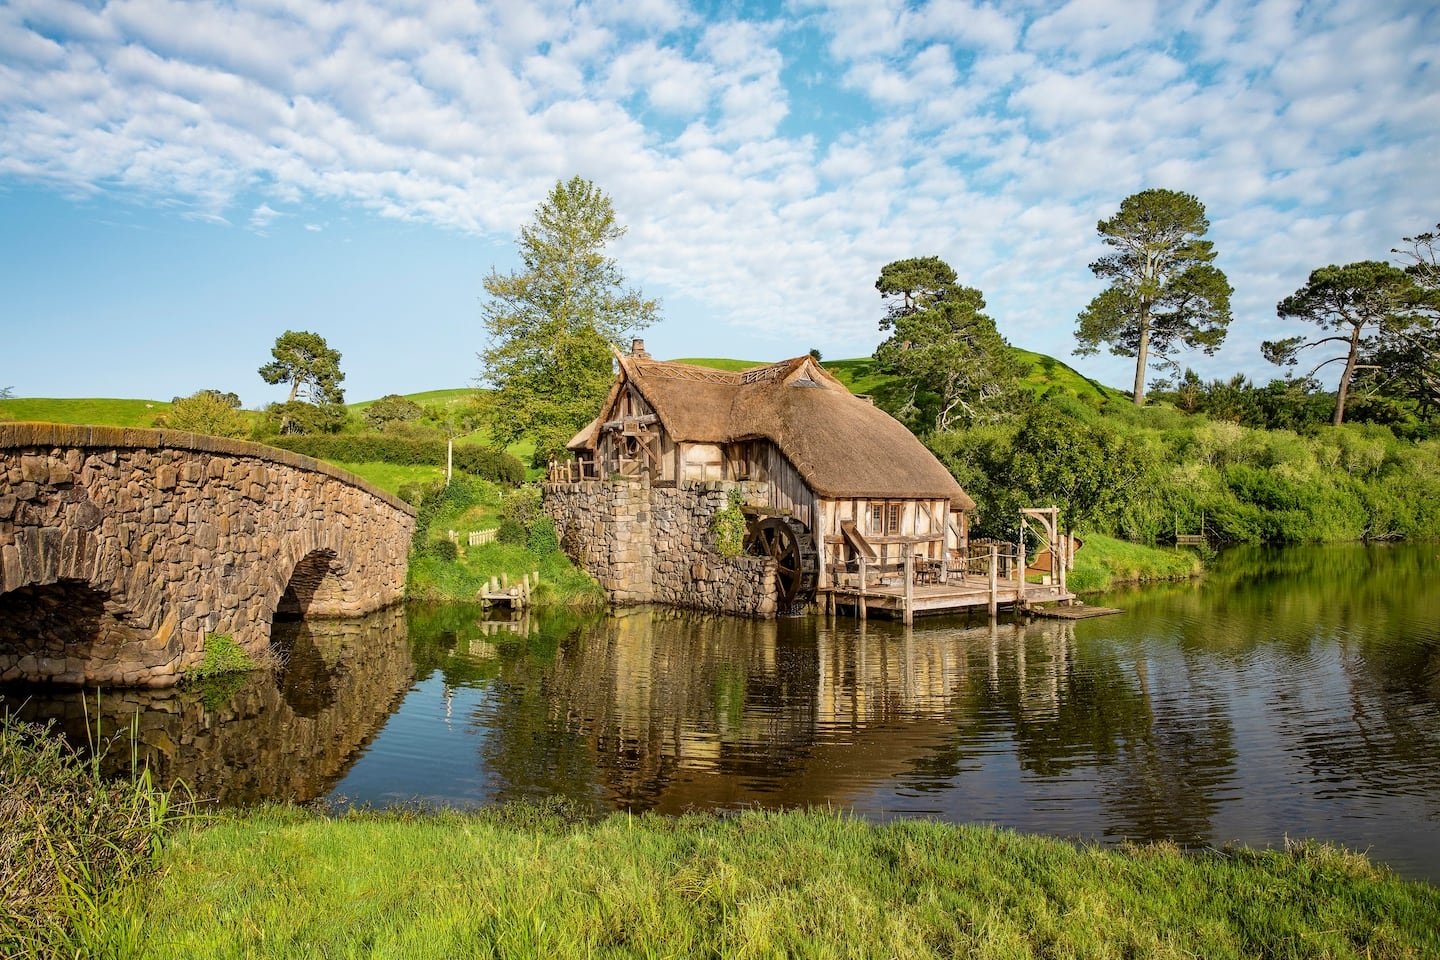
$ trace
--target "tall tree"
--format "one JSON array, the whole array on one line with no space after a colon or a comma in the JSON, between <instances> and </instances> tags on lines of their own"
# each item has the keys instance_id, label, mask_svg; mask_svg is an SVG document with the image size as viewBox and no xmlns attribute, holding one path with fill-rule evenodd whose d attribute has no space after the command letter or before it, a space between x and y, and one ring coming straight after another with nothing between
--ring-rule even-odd
<instances>
[{"instance_id":1,"label":"tall tree","mask_svg":"<svg viewBox=\"0 0 1440 960\"><path fill-rule=\"evenodd\" d=\"M623 236L626 228L618 224L610 197L589 181L577 176L556 184L535 212L535 221L521 228L517 243L523 268L505 275L493 270L483 283L489 297L482 310L490 345L481 355L484 378L496 388L489 408L490 432L496 441L507 444L527 435L536 441L536 463L563 452L565 442L598 411L612 379L609 348L656 319L659 303L626 286L624 276L615 260L605 254L605 246Z\"/></svg>"},{"instance_id":2,"label":"tall tree","mask_svg":"<svg viewBox=\"0 0 1440 960\"><path fill-rule=\"evenodd\" d=\"M875 285L887 307L879 327L892 333L874 353L880 371L897 377L903 383L902 401L895 413L901 420L928 420L936 431L997 420L1011 410L1018 393L1019 364L1009 346L999 334L992 319L982 312L986 304L980 291L959 284L955 271L937 256L898 260L883 267Z\"/></svg>"},{"instance_id":3,"label":"tall tree","mask_svg":"<svg viewBox=\"0 0 1440 960\"><path fill-rule=\"evenodd\" d=\"M1416 354L1434 325L1426 319L1426 304L1435 302L1406 271L1380 261L1365 261L1339 266L1332 265L1312 271L1306 285L1276 305L1280 318L1304 320L1332 333L1311 339L1297 336L1262 343L1262 354L1273 363L1294 366L1301 351L1333 344L1341 351L1320 361L1307 376L1311 376L1329 364L1343 362L1332 421L1336 426L1343 422L1347 400L1358 373L1374 372L1379 380L1386 373L1397 373L1407 361L1420 359Z\"/></svg>"},{"instance_id":4,"label":"tall tree","mask_svg":"<svg viewBox=\"0 0 1440 960\"><path fill-rule=\"evenodd\" d=\"M339 385L345 377L339 366L342 354L328 346L324 337L310 331L287 331L278 337L272 351L272 361L259 368L259 375L269 384L290 383L290 391L286 401L269 408L270 417L278 420L280 433L332 432L339 429L347 416L343 406L344 391Z\"/></svg>"},{"instance_id":5,"label":"tall tree","mask_svg":"<svg viewBox=\"0 0 1440 960\"><path fill-rule=\"evenodd\" d=\"M1110 286L1094 298L1078 318L1076 354L1096 354L1102 342L1116 355L1136 358L1133 398L1137 406L1144 403L1146 373L1152 354L1179 372L1170 355L1180 348L1199 348L1212 355L1223 341L1229 324L1231 287L1223 273L1212 264L1217 254L1211 242L1203 239L1209 225L1202 202L1186 192L1150 188L1126 198L1115 216L1096 225L1102 241L1115 250L1089 265L1096 276L1110 281Z\"/></svg>"},{"instance_id":6,"label":"tall tree","mask_svg":"<svg viewBox=\"0 0 1440 960\"><path fill-rule=\"evenodd\" d=\"M287 331L278 337L272 351L273 360L259 369L260 376L269 384L289 383L291 387L286 403L292 403L300 399L318 405L343 403L344 393L339 384L345 377L339 366L342 354L328 346L324 337L308 331Z\"/></svg>"}]
</instances>

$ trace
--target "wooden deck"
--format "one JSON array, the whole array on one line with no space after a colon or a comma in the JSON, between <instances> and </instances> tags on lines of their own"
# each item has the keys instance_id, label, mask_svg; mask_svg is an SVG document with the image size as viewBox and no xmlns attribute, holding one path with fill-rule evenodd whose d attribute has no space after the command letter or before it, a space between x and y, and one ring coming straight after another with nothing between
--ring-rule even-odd
<instances>
[{"instance_id":1,"label":"wooden deck","mask_svg":"<svg viewBox=\"0 0 1440 960\"><path fill-rule=\"evenodd\" d=\"M992 586L989 578L952 576L939 583L912 583L907 587L903 581L868 582L862 590L855 578L820 589L817 599L823 610L833 611L835 607L853 607L858 618L865 619L872 613L898 615L908 622L916 615L964 611L975 608L986 608L992 616L1002 608L1024 608L1043 603L1069 603L1075 596L1057 584L1026 583L1022 586L1013 581L999 581Z\"/></svg>"}]
</instances>

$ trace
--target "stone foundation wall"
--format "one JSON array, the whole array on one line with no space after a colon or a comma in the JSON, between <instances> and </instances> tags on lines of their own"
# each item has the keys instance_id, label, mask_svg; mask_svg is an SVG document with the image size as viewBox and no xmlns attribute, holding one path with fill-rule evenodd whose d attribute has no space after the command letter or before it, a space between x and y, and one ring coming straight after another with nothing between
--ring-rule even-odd
<instances>
[{"instance_id":1,"label":"stone foundation wall","mask_svg":"<svg viewBox=\"0 0 1440 960\"><path fill-rule=\"evenodd\" d=\"M610 601L619 604L656 603L767 619L776 615L774 565L768 559L749 557L727 558L714 551L711 525L714 514L726 506L730 489L739 490L746 503L763 503L768 497L765 483L688 481L672 487L653 487L643 482L615 478L605 481L545 484L543 500L567 553L602 585Z\"/></svg>"}]
</instances>

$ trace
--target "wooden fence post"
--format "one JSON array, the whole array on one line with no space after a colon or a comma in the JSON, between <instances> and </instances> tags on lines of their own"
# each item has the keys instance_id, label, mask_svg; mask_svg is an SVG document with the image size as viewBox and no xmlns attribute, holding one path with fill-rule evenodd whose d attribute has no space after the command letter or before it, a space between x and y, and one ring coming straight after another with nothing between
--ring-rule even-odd
<instances>
[{"instance_id":1,"label":"wooden fence post","mask_svg":"<svg viewBox=\"0 0 1440 960\"><path fill-rule=\"evenodd\" d=\"M913 623L913 594L915 566L915 560L913 546L906 546L904 568L904 599L903 622L907 627Z\"/></svg>"},{"instance_id":2,"label":"wooden fence post","mask_svg":"<svg viewBox=\"0 0 1440 960\"><path fill-rule=\"evenodd\" d=\"M992 543L989 548L988 567L988 612L991 619L996 618L998 611L998 545Z\"/></svg>"}]
</instances>

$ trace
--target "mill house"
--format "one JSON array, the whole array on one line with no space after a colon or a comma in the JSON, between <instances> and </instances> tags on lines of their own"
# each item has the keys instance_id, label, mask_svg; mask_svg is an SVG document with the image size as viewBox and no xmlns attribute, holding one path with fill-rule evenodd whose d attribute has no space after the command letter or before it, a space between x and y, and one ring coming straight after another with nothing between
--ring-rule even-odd
<instances>
[{"instance_id":1,"label":"mill house","mask_svg":"<svg viewBox=\"0 0 1440 960\"><path fill-rule=\"evenodd\" d=\"M900 422L847 388L810 355L733 372L652 359L637 339L628 355L616 353L617 373L600 413L567 444L573 459L551 462L546 489L558 529L593 533L582 545L572 536L566 547L594 574L594 558L613 556L617 539L655 570L670 570L704 551L703 535L675 536L647 527L690 509L698 499L719 508L730 488L743 492L747 554L772 561L775 610L783 612L817 601L824 610L891 611L908 620L918 612L1067 600L1061 551L1050 550L1052 571L1030 584L1016 544L971 543L969 532L975 504L941 462ZM597 491L604 485L633 485L633 491L663 491L660 498L640 496L628 530L595 525L593 505L572 496L577 487ZM1055 510L1025 511L1039 525L1044 547L1058 542ZM724 565L709 556L694 569ZM648 599L642 591L619 599ZM766 613L754 607L727 612Z\"/></svg>"}]
</instances>

